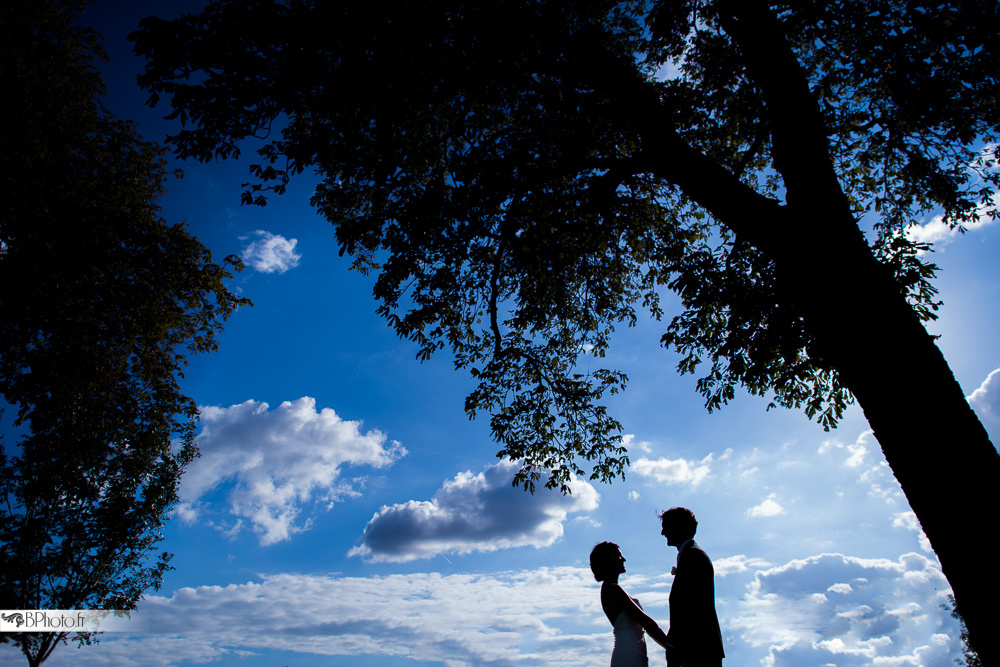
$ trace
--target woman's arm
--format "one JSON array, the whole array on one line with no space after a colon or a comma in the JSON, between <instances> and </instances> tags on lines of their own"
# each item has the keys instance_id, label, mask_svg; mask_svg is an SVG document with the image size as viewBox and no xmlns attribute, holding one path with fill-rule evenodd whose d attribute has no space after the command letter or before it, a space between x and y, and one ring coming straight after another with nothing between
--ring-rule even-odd
<instances>
[{"instance_id":1,"label":"woman's arm","mask_svg":"<svg viewBox=\"0 0 1000 667\"><path fill-rule=\"evenodd\" d=\"M669 644L665 633L659 626L656 621L643 612L635 603L630 600L631 604L631 610L627 605L624 609L630 616L640 624L648 635L665 649L672 648Z\"/></svg>"},{"instance_id":2,"label":"woman's arm","mask_svg":"<svg viewBox=\"0 0 1000 667\"><path fill-rule=\"evenodd\" d=\"M647 615L619 585L609 584L602 587L602 605L610 620L612 614L608 611L623 611L628 614L630 618L637 622L652 639L665 648L670 647L666 635L654 619Z\"/></svg>"}]
</instances>

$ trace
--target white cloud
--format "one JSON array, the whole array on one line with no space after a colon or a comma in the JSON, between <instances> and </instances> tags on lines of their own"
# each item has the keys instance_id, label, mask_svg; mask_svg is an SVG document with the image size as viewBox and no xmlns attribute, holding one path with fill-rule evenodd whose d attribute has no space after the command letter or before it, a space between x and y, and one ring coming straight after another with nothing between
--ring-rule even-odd
<instances>
[{"instance_id":1,"label":"white cloud","mask_svg":"<svg viewBox=\"0 0 1000 667\"><path fill-rule=\"evenodd\" d=\"M870 438L874 434L870 429L862 432L852 444L845 444L836 439L831 439L824 441L818 449L818 453L823 454L833 450L846 450L848 457L843 461L843 465L850 468L857 468L861 467L869 450Z\"/></svg>"},{"instance_id":2,"label":"white cloud","mask_svg":"<svg viewBox=\"0 0 1000 667\"><path fill-rule=\"evenodd\" d=\"M741 554L718 559L713 562L714 570L717 577L724 577L730 574L737 573L741 573L770 566L771 564L762 558L743 555Z\"/></svg>"},{"instance_id":3,"label":"white cloud","mask_svg":"<svg viewBox=\"0 0 1000 667\"><path fill-rule=\"evenodd\" d=\"M651 453L652 449L652 444L647 441L643 441L635 442L635 434L625 434L622 438L622 446L627 450L632 451L637 448L646 453Z\"/></svg>"},{"instance_id":4,"label":"white cloud","mask_svg":"<svg viewBox=\"0 0 1000 667\"><path fill-rule=\"evenodd\" d=\"M924 224L914 224L905 230L906 237L912 241L923 243L931 243L941 246L947 245L957 238L961 233L957 227L953 228L948 226L944 221L943 216L939 215ZM976 231L995 222L989 212L1000 205L1000 193L994 195L990 206L978 205L974 220L962 225L968 231Z\"/></svg>"},{"instance_id":5,"label":"white cloud","mask_svg":"<svg viewBox=\"0 0 1000 667\"><path fill-rule=\"evenodd\" d=\"M243 247L242 259L254 269L264 273L283 273L298 265L301 255L295 252L296 239L290 239L262 230L255 230L252 235L258 237ZM251 237L239 237L244 242Z\"/></svg>"},{"instance_id":6,"label":"white cloud","mask_svg":"<svg viewBox=\"0 0 1000 667\"><path fill-rule=\"evenodd\" d=\"M255 651L239 647L248 644L257 648L254 642L238 642L234 648L232 642L224 642L212 637L188 634L183 637L175 635L124 636L120 633L106 633L100 636L100 642L79 650L72 646L58 647L45 662L46 667L104 667L111 665L118 667L169 667L174 665L211 664L224 660L235 660L255 656ZM4 667L18 667L25 662L23 655L18 654L19 661L4 662L0 652L0 664ZM140 620L144 615L134 614L133 621L139 627L148 627ZM240 623L240 619L229 617L234 624Z\"/></svg>"},{"instance_id":7,"label":"white cloud","mask_svg":"<svg viewBox=\"0 0 1000 667\"><path fill-rule=\"evenodd\" d=\"M661 483L672 484L688 484L696 486L704 480L711 472L710 465L715 455L710 454L700 461L690 461L683 459L671 460L662 457L656 460L651 460L644 457L632 463L631 470L641 476L651 478Z\"/></svg>"},{"instance_id":8,"label":"white cloud","mask_svg":"<svg viewBox=\"0 0 1000 667\"><path fill-rule=\"evenodd\" d=\"M772 517L781 514L786 510L776 501L776 494L772 493L763 501L759 504L747 510L747 515L751 517Z\"/></svg>"},{"instance_id":9,"label":"white cloud","mask_svg":"<svg viewBox=\"0 0 1000 667\"><path fill-rule=\"evenodd\" d=\"M389 466L407 452L398 442L386 443L386 437L376 429L362 434L360 422L343 420L329 407L317 412L314 398L303 397L270 410L268 404L251 400L230 407L212 406L201 407L201 431L196 440L202 455L192 463L183 478L178 516L190 522L211 509L205 498L213 489L228 485L229 512L237 521L226 529L233 535L248 522L264 545L277 543L308 527L296 522L303 507L311 503L328 508L341 497L357 495L363 477L345 481L340 478L343 466L364 465L380 468Z\"/></svg>"},{"instance_id":10,"label":"white cloud","mask_svg":"<svg viewBox=\"0 0 1000 667\"><path fill-rule=\"evenodd\" d=\"M599 494L589 482L574 479L569 483L572 495L563 495L558 490L540 489L533 496L510 484L520 465L508 460L504 460L478 473L464 472L445 482L430 501L411 501L381 508L365 526L361 544L348 553L352 556L362 556L370 562L402 562L449 553L461 554L524 546L543 547L551 545L563 535L563 523L569 513L593 510L598 506Z\"/></svg>"},{"instance_id":11,"label":"white cloud","mask_svg":"<svg viewBox=\"0 0 1000 667\"><path fill-rule=\"evenodd\" d=\"M893 519L892 527L900 527L917 533L919 543L922 550L932 555L934 552L930 542L923 530L914 512L910 511L897 513Z\"/></svg>"},{"instance_id":12,"label":"white cloud","mask_svg":"<svg viewBox=\"0 0 1000 667\"><path fill-rule=\"evenodd\" d=\"M906 229L906 235L910 240L920 243L937 243L944 245L951 242L960 233L957 228L952 228L945 224L943 217L939 215L934 217L928 222L922 225L916 224Z\"/></svg>"},{"instance_id":13,"label":"white cloud","mask_svg":"<svg viewBox=\"0 0 1000 667\"><path fill-rule=\"evenodd\" d=\"M854 442L846 444L837 439L830 439L823 442L817 451L820 455L830 457L843 457L840 464L851 475L857 475L857 481L867 485L867 494L891 506L906 506L906 499L897 481L892 474L879 449L877 443L873 442L873 433L870 429L861 432ZM867 456L874 450L875 457ZM827 473L831 472L828 468Z\"/></svg>"},{"instance_id":14,"label":"white cloud","mask_svg":"<svg viewBox=\"0 0 1000 667\"><path fill-rule=\"evenodd\" d=\"M57 649L48 665L114 664L123 667L164 667L188 660L199 662L272 650L324 656L379 656L386 665L413 659L457 667L461 665L574 667L594 663L594 656L610 657L613 644L611 629L600 608L598 585L587 568L555 567L525 571L472 574L409 573L364 578L329 575L278 574L242 584L179 589L169 596L148 595L140 603L135 623L156 633L145 637L105 634L98 645L81 650Z\"/></svg>"},{"instance_id":15,"label":"white cloud","mask_svg":"<svg viewBox=\"0 0 1000 667\"><path fill-rule=\"evenodd\" d=\"M157 634L147 638L103 637L100 646L54 654L51 666L191 664L200 660L234 663L247 652L259 660L270 651L298 651L308 660L342 664L423 661L455 667L467 665L572 667L606 665L612 645L608 622L600 612L597 587L584 565L587 551L603 538L625 543L630 569L624 584L654 618L664 622L674 554L658 536L654 510L675 505L691 506L700 517L699 540L715 559L717 603L730 664L808 667L825 664L954 667L950 660L960 655L957 626L937 604L947 587L929 554L898 556L919 549L903 504L887 505L870 497L874 485L899 490L872 441L860 466L848 467L861 427L842 433L844 444L833 442L817 454L819 438L714 457L710 475L698 486L643 484L640 504L626 501L630 486L618 489L623 503L613 503L615 516L586 512L570 513L564 522L566 550L496 553L489 562L544 558L552 568L517 572L486 572L475 558L417 560L397 568L350 560L351 573L399 571L400 576L277 575L255 580L225 579L240 585L180 590L138 614L181 636ZM743 511L772 495L788 511L773 519L749 520ZM839 555L803 557L830 551L892 556L886 559L862 559ZM287 654L273 656L277 664L298 664ZM624 522L634 515L642 517L641 529ZM605 528L592 530L591 517L602 518ZM662 653L651 652L651 664L662 661ZM740 477L748 468L758 470L747 480ZM480 503L480 496L470 491L465 497ZM351 655L371 656L354 662Z\"/></svg>"},{"instance_id":16,"label":"white cloud","mask_svg":"<svg viewBox=\"0 0 1000 667\"><path fill-rule=\"evenodd\" d=\"M178 589L168 596L147 595L134 618L135 630L147 635L104 634L100 644L81 651L57 650L47 665L59 667L113 664L123 667L159 667L259 655L267 651L285 651L314 656L371 656L389 664L413 659L457 667L461 665L574 667L607 664L613 645L610 627L599 606L599 588L586 568L562 566L522 571L447 574L414 572L366 577L336 575L277 574L240 584ZM764 656L760 663L777 667L824 665L894 665L910 667L952 667L961 650L955 621L940 606L949 588L935 562L915 553L892 559L865 559L836 554L822 554L757 572L739 600L722 599L717 605L730 657ZM629 577L624 584L654 618L667 620L666 591L657 587L663 577Z\"/></svg>"},{"instance_id":17,"label":"white cloud","mask_svg":"<svg viewBox=\"0 0 1000 667\"><path fill-rule=\"evenodd\" d=\"M735 615L728 619L728 630L735 631L743 642L768 648L769 655L762 663L774 667L833 664L840 666L877 664L934 667L950 667L960 651L954 622L940 606L946 599L949 587L935 560L911 552L896 559L867 559L835 554L825 554L791 561L785 565L757 573L746 594L734 608Z\"/></svg>"},{"instance_id":18,"label":"white cloud","mask_svg":"<svg viewBox=\"0 0 1000 667\"><path fill-rule=\"evenodd\" d=\"M972 406L982 419L1000 420L1000 369L994 369L982 383L967 399Z\"/></svg>"},{"instance_id":19,"label":"white cloud","mask_svg":"<svg viewBox=\"0 0 1000 667\"><path fill-rule=\"evenodd\" d=\"M855 442L846 446L850 455L844 463L845 466L852 468L857 468L861 466L868 451L867 444L867 440L868 436L874 434L870 431L864 431Z\"/></svg>"}]
</instances>

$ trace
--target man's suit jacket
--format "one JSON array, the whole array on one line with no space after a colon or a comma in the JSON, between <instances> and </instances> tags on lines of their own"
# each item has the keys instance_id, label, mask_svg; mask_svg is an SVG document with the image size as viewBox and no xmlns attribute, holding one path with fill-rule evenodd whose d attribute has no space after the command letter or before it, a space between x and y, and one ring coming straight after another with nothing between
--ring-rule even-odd
<instances>
[{"instance_id":1,"label":"man's suit jacket","mask_svg":"<svg viewBox=\"0 0 1000 667\"><path fill-rule=\"evenodd\" d=\"M703 662L718 664L724 656L723 642L715 607L714 582L714 569L708 555L692 540L679 553L669 597L670 626L667 638L683 664L689 662L695 664Z\"/></svg>"}]
</instances>

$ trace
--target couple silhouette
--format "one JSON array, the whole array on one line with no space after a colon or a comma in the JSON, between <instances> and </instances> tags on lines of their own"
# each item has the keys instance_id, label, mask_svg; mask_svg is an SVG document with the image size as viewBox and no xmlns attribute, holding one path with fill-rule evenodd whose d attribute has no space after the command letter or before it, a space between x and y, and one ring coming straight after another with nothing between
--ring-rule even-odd
<instances>
[{"instance_id":1,"label":"couple silhouette","mask_svg":"<svg viewBox=\"0 0 1000 667\"><path fill-rule=\"evenodd\" d=\"M693 541L698 522L691 510L676 506L660 514L661 532L669 545L678 548L676 566L670 571L674 576L669 597L670 621L669 632L664 633L657 623L643 611L638 600L629 596L617 581L625 570L625 559L618 545L611 542L603 542L595 546L590 556L590 565L596 580L602 582L601 599L603 609L613 627L615 640L610 667L647 667L648 661L643 631L664 648L668 667L720 667L724 656L723 642L715 608L714 570L708 555Z\"/></svg>"}]
</instances>

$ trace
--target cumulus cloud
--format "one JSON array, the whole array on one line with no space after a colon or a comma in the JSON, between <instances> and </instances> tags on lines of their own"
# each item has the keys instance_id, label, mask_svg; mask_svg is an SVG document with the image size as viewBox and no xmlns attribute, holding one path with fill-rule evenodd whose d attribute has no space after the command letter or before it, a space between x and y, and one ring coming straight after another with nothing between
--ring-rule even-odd
<instances>
[{"instance_id":1,"label":"cumulus cloud","mask_svg":"<svg viewBox=\"0 0 1000 667\"><path fill-rule=\"evenodd\" d=\"M993 420L1000 420L1000 369L994 369L982 383L967 399L981 418Z\"/></svg>"},{"instance_id":2,"label":"cumulus cloud","mask_svg":"<svg viewBox=\"0 0 1000 667\"><path fill-rule=\"evenodd\" d=\"M776 499L776 494L772 493L758 505L754 506L747 510L747 515L751 517L772 517L781 514L785 511L782 505L779 504Z\"/></svg>"},{"instance_id":3,"label":"cumulus cloud","mask_svg":"<svg viewBox=\"0 0 1000 667\"><path fill-rule=\"evenodd\" d=\"M640 476L651 478L660 483L673 484L689 484L693 487L702 482L711 472L710 465L714 457L713 453L698 461L681 459L671 460L663 457L653 460L644 457L632 463L631 470Z\"/></svg>"},{"instance_id":4,"label":"cumulus cloud","mask_svg":"<svg viewBox=\"0 0 1000 667\"><path fill-rule=\"evenodd\" d=\"M251 400L227 407L209 406L201 408L201 431L196 440L202 455L192 463L183 479L178 514L183 520L192 521L212 509L205 498L216 488L226 487L229 509L236 522L227 528L233 535L248 522L263 545L277 543L308 527L296 521L305 505L317 505L328 510L338 499L357 494L362 478L340 479L345 466L364 465L379 468L387 467L407 453L398 442L386 443L386 436L375 429L362 434L360 422L344 420L328 407L317 412L315 398L303 397L270 410L268 404Z\"/></svg>"},{"instance_id":5,"label":"cumulus cloud","mask_svg":"<svg viewBox=\"0 0 1000 667\"><path fill-rule=\"evenodd\" d=\"M866 430L861 433L854 443L845 444L835 439L830 439L823 442L818 450L820 454L833 450L844 450L847 456L843 462L843 465L849 468L860 468L863 464L868 453L874 431Z\"/></svg>"},{"instance_id":6,"label":"cumulus cloud","mask_svg":"<svg viewBox=\"0 0 1000 667\"><path fill-rule=\"evenodd\" d=\"M543 547L551 545L563 535L563 523L569 513L593 510L598 506L599 494L589 482L575 479L570 482L571 495L563 495L558 490L541 489L532 495L510 485L519 467L515 462L504 460L478 473L464 472L445 482L430 501L414 500L381 508L365 526L361 544L350 551L349 555L377 562L402 562L449 553L460 554L524 546Z\"/></svg>"},{"instance_id":7,"label":"cumulus cloud","mask_svg":"<svg viewBox=\"0 0 1000 667\"><path fill-rule=\"evenodd\" d=\"M737 573L741 573L762 568L769 567L771 564L762 558L743 555L742 554L717 559L713 563L715 573L717 577L724 577L730 574Z\"/></svg>"},{"instance_id":8,"label":"cumulus cloud","mask_svg":"<svg viewBox=\"0 0 1000 667\"><path fill-rule=\"evenodd\" d=\"M255 239L245 245L242 252L242 259L254 269L264 273L283 273L298 265L301 255L295 252L297 239L290 239L262 230L255 230L252 235ZM248 241L251 237L239 237L244 241Z\"/></svg>"},{"instance_id":9,"label":"cumulus cloud","mask_svg":"<svg viewBox=\"0 0 1000 667\"><path fill-rule=\"evenodd\" d=\"M960 233L959 229L951 227L944 222L943 216L936 216L928 222L924 224L916 224L906 229L906 236L911 240L920 243L929 243L942 245L946 245L955 239Z\"/></svg>"},{"instance_id":10,"label":"cumulus cloud","mask_svg":"<svg viewBox=\"0 0 1000 667\"><path fill-rule=\"evenodd\" d=\"M960 649L953 619L941 607L950 589L935 560L910 552L896 559L867 559L835 554L824 554L791 561L785 565L758 572L744 597L734 608L735 615L728 619L728 629L737 632L743 642L768 648L769 655L763 663L775 667L830 664L841 666L883 664L941 667L951 666Z\"/></svg>"},{"instance_id":11,"label":"cumulus cloud","mask_svg":"<svg viewBox=\"0 0 1000 667\"><path fill-rule=\"evenodd\" d=\"M939 215L934 217L925 224L914 224L906 229L905 234L908 239L921 243L931 243L939 246L948 245L962 233L958 227L951 227L945 223L943 216ZM995 194L990 205L986 206L978 205L973 221L962 224L966 231L976 231L995 222L990 211L1000 206L1000 195Z\"/></svg>"},{"instance_id":12,"label":"cumulus cloud","mask_svg":"<svg viewBox=\"0 0 1000 667\"><path fill-rule=\"evenodd\" d=\"M893 527L902 528L917 533L919 543L922 550L932 555L934 552L930 542L923 530L915 513L911 511L896 513L893 518Z\"/></svg>"}]
</instances>

